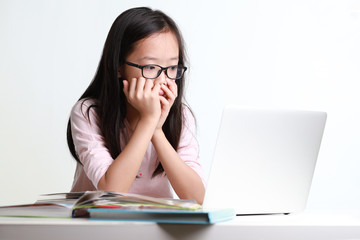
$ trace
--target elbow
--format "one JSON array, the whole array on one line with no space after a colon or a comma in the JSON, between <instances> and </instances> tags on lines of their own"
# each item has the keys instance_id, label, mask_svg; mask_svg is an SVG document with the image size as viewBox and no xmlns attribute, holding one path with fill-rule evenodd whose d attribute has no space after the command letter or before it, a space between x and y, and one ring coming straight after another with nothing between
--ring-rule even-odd
<instances>
[{"instance_id":1,"label":"elbow","mask_svg":"<svg viewBox=\"0 0 360 240\"><path fill-rule=\"evenodd\" d=\"M204 197L202 197L196 200L198 204L203 205L203 203Z\"/></svg>"},{"instance_id":2,"label":"elbow","mask_svg":"<svg viewBox=\"0 0 360 240\"><path fill-rule=\"evenodd\" d=\"M204 194L194 194L194 195L182 198L185 199L189 199L194 200L200 205L204 204L203 203L204 198Z\"/></svg>"},{"instance_id":3,"label":"elbow","mask_svg":"<svg viewBox=\"0 0 360 240\"><path fill-rule=\"evenodd\" d=\"M205 188L203 187L200 189L199 189L195 192L187 194L184 196L179 198L186 199L190 199L195 200L198 204L202 205L204 200L205 190Z\"/></svg>"},{"instance_id":4,"label":"elbow","mask_svg":"<svg viewBox=\"0 0 360 240\"><path fill-rule=\"evenodd\" d=\"M201 193L199 194L195 200L196 200L198 204L203 205L204 198L205 194L205 189L202 189Z\"/></svg>"},{"instance_id":5,"label":"elbow","mask_svg":"<svg viewBox=\"0 0 360 240\"><path fill-rule=\"evenodd\" d=\"M204 200L205 194L205 187L201 182L201 184L199 188L196 192L196 193L195 197L196 196L195 200L196 200L198 204L202 205Z\"/></svg>"}]
</instances>

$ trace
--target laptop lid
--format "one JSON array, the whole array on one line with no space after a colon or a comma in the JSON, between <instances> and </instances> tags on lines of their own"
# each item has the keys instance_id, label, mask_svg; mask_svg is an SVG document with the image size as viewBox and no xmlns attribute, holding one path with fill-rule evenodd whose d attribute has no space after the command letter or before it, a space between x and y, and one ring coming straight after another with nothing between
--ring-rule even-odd
<instances>
[{"instance_id":1,"label":"laptop lid","mask_svg":"<svg viewBox=\"0 0 360 240\"><path fill-rule=\"evenodd\" d=\"M215 152L209 177L203 205L206 208L214 208L233 207L237 214L255 214L290 213L302 211L306 205L327 116L326 112L289 110L249 109L236 106L227 106L223 111L220 127L218 133Z\"/></svg>"}]
</instances>

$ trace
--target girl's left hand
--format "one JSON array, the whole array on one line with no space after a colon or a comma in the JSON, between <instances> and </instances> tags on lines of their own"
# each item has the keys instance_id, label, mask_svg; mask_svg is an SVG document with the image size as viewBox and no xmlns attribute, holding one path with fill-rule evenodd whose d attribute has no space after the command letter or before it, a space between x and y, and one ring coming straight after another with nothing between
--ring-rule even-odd
<instances>
[{"instance_id":1,"label":"girl's left hand","mask_svg":"<svg viewBox=\"0 0 360 240\"><path fill-rule=\"evenodd\" d=\"M164 95L160 96L161 109L161 113L159 121L157 127L157 129L161 129L166 120L166 119L175 100L177 96L177 86L175 81L174 80L166 79L167 83L168 84L161 84L161 89L164 93Z\"/></svg>"}]
</instances>

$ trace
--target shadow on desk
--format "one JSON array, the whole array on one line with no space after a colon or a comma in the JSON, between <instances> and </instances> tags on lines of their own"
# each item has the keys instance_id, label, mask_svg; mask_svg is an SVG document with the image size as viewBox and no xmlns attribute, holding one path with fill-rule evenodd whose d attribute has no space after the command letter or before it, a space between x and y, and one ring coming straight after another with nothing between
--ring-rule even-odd
<instances>
[{"instance_id":1,"label":"shadow on desk","mask_svg":"<svg viewBox=\"0 0 360 240\"><path fill-rule=\"evenodd\" d=\"M181 236L181 239L199 239L204 238L204 236L208 233L210 229L214 227L214 225L203 225L183 224L171 224L161 223L157 224L161 230L169 236L169 239L179 239L175 237L177 237Z\"/></svg>"}]
</instances>

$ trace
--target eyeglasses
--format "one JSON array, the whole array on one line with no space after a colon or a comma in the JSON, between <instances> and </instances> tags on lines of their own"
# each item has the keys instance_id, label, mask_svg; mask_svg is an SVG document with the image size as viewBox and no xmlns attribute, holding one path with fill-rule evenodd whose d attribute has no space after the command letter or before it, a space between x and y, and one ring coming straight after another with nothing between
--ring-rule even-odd
<instances>
[{"instance_id":1,"label":"eyeglasses","mask_svg":"<svg viewBox=\"0 0 360 240\"><path fill-rule=\"evenodd\" d=\"M154 79L160 76L160 75L164 70L166 75L169 79L176 80L181 78L186 70L187 70L187 67L178 65L175 65L167 67L163 67L155 64L145 65L140 65L133 63L125 61L125 64L138 68L142 70L142 76L145 78L150 79Z\"/></svg>"}]
</instances>

